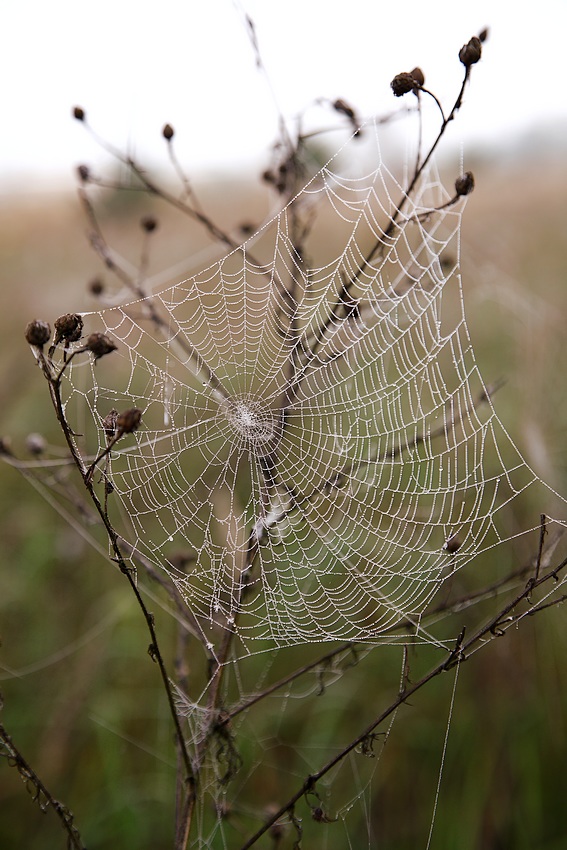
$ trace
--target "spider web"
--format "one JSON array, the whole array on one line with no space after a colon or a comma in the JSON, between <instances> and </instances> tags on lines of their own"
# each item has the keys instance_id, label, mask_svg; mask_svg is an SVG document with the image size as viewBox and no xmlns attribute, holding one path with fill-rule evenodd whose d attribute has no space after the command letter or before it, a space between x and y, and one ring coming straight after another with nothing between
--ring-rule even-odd
<instances>
[{"instance_id":1,"label":"spider web","mask_svg":"<svg viewBox=\"0 0 567 850\"><path fill-rule=\"evenodd\" d=\"M510 536L505 517L514 499L539 479L524 462L499 421L477 367L465 319L459 263L459 235L463 202L435 211L451 199L432 166L398 213L404 187L381 160L377 126L365 129L373 154L352 167L352 142L309 181L303 190L249 241L201 273L145 298L86 315L92 330L104 330L120 346L117 353L95 365L69 364L69 398L89 411L93 458L108 446L102 420L111 411L137 406L144 412L139 432L123 437L95 473L96 485L109 491L109 510L118 511L132 560L145 559L170 575L212 648L223 630L234 630L250 652L252 639L266 639L277 645L340 639L374 642L404 621L416 627L443 582L479 554Z\"/></svg>"}]
</instances>

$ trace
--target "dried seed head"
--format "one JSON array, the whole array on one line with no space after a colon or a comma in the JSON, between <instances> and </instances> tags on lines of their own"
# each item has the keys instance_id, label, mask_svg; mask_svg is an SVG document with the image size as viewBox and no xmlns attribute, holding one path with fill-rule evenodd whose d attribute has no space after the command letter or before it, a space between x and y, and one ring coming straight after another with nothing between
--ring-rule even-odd
<instances>
[{"instance_id":1,"label":"dried seed head","mask_svg":"<svg viewBox=\"0 0 567 850\"><path fill-rule=\"evenodd\" d=\"M464 66L468 68L480 60L482 51L481 41L477 36L473 36L466 45L463 46L459 52L459 59Z\"/></svg>"},{"instance_id":2,"label":"dried seed head","mask_svg":"<svg viewBox=\"0 0 567 850\"><path fill-rule=\"evenodd\" d=\"M82 164L77 167L77 173L79 180L83 183L88 183L90 179L90 170L88 166L84 164Z\"/></svg>"},{"instance_id":3,"label":"dried seed head","mask_svg":"<svg viewBox=\"0 0 567 850\"><path fill-rule=\"evenodd\" d=\"M457 196L465 196L469 194L473 191L475 184L473 173L469 171L455 179L455 188Z\"/></svg>"},{"instance_id":4,"label":"dried seed head","mask_svg":"<svg viewBox=\"0 0 567 850\"><path fill-rule=\"evenodd\" d=\"M140 223L143 229L148 233L155 231L158 225L157 219L151 215L147 215L142 218Z\"/></svg>"},{"instance_id":5,"label":"dried seed head","mask_svg":"<svg viewBox=\"0 0 567 850\"><path fill-rule=\"evenodd\" d=\"M83 108L79 106L75 106L72 111L72 114L75 119L82 122L86 119L86 114Z\"/></svg>"},{"instance_id":6,"label":"dried seed head","mask_svg":"<svg viewBox=\"0 0 567 850\"><path fill-rule=\"evenodd\" d=\"M425 77L423 72L421 68L416 66L410 73L411 76L415 82L419 87L423 86L425 82Z\"/></svg>"},{"instance_id":7,"label":"dried seed head","mask_svg":"<svg viewBox=\"0 0 567 850\"><path fill-rule=\"evenodd\" d=\"M462 542L456 534L448 538L444 545L444 550L449 554L454 554L461 548Z\"/></svg>"},{"instance_id":8,"label":"dried seed head","mask_svg":"<svg viewBox=\"0 0 567 850\"><path fill-rule=\"evenodd\" d=\"M45 438L40 433L30 433L26 439L26 448L29 453L35 456L39 456L44 453L47 445Z\"/></svg>"},{"instance_id":9,"label":"dried seed head","mask_svg":"<svg viewBox=\"0 0 567 850\"><path fill-rule=\"evenodd\" d=\"M102 333L98 332L91 333L86 342L86 348L94 355L95 361L117 349L116 345L109 337Z\"/></svg>"},{"instance_id":10,"label":"dried seed head","mask_svg":"<svg viewBox=\"0 0 567 850\"><path fill-rule=\"evenodd\" d=\"M118 414L117 410L113 408L109 412L102 420L102 425L104 429L105 433L107 437L112 438L115 434L117 426L116 426Z\"/></svg>"},{"instance_id":11,"label":"dried seed head","mask_svg":"<svg viewBox=\"0 0 567 850\"><path fill-rule=\"evenodd\" d=\"M478 37L480 42L483 43L488 39L489 32L489 28L485 28L479 32Z\"/></svg>"},{"instance_id":12,"label":"dried seed head","mask_svg":"<svg viewBox=\"0 0 567 850\"><path fill-rule=\"evenodd\" d=\"M417 86L417 84L411 73L404 72L395 76L390 85L395 96L400 97L409 92L414 90Z\"/></svg>"},{"instance_id":13,"label":"dried seed head","mask_svg":"<svg viewBox=\"0 0 567 850\"><path fill-rule=\"evenodd\" d=\"M100 278L95 278L88 284L88 288L91 294L96 297L100 296L104 291L104 284Z\"/></svg>"},{"instance_id":14,"label":"dried seed head","mask_svg":"<svg viewBox=\"0 0 567 850\"><path fill-rule=\"evenodd\" d=\"M339 98L332 104L334 109L338 112L344 114L349 120L354 121L355 119L355 112L353 108L343 99Z\"/></svg>"},{"instance_id":15,"label":"dried seed head","mask_svg":"<svg viewBox=\"0 0 567 850\"><path fill-rule=\"evenodd\" d=\"M11 441L10 437L6 436L0 436L0 455L5 455L12 456Z\"/></svg>"},{"instance_id":16,"label":"dried seed head","mask_svg":"<svg viewBox=\"0 0 567 850\"><path fill-rule=\"evenodd\" d=\"M174 134L174 128L168 123L166 123L163 128L162 130L162 134L164 138L168 141L169 141L173 138Z\"/></svg>"},{"instance_id":17,"label":"dried seed head","mask_svg":"<svg viewBox=\"0 0 567 850\"><path fill-rule=\"evenodd\" d=\"M48 342L51 336L51 329L49 323L39 320L33 320L26 326L25 333L26 341L31 345L41 347Z\"/></svg>"},{"instance_id":18,"label":"dried seed head","mask_svg":"<svg viewBox=\"0 0 567 850\"><path fill-rule=\"evenodd\" d=\"M131 408L119 414L116 419L116 430L119 436L131 433L137 430L141 423L142 415L142 411L137 408Z\"/></svg>"},{"instance_id":19,"label":"dried seed head","mask_svg":"<svg viewBox=\"0 0 567 850\"><path fill-rule=\"evenodd\" d=\"M81 338L83 327L83 318L78 314L65 314L57 319L54 324L56 329L54 344L57 345L63 340L66 342L75 342Z\"/></svg>"}]
</instances>

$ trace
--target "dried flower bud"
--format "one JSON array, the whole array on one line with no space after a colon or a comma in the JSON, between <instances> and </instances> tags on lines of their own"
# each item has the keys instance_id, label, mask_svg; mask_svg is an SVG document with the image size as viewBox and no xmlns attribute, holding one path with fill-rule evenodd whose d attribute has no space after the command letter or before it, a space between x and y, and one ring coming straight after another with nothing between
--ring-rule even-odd
<instances>
[{"instance_id":1,"label":"dried flower bud","mask_svg":"<svg viewBox=\"0 0 567 850\"><path fill-rule=\"evenodd\" d=\"M90 178L90 168L86 165L82 164L77 167L77 174L81 183L85 183L89 182Z\"/></svg>"},{"instance_id":2,"label":"dried flower bud","mask_svg":"<svg viewBox=\"0 0 567 850\"><path fill-rule=\"evenodd\" d=\"M63 340L66 342L75 342L81 338L83 327L83 320L81 316L77 314L65 314L57 319L54 324L56 332L55 337L54 344L57 345Z\"/></svg>"},{"instance_id":3,"label":"dried flower bud","mask_svg":"<svg viewBox=\"0 0 567 850\"><path fill-rule=\"evenodd\" d=\"M0 455L5 455L12 456L11 441L10 437L6 436L0 436Z\"/></svg>"},{"instance_id":4,"label":"dried flower bud","mask_svg":"<svg viewBox=\"0 0 567 850\"><path fill-rule=\"evenodd\" d=\"M485 28L479 32L478 37L480 42L483 43L488 39L489 32L489 28Z\"/></svg>"},{"instance_id":5,"label":"dried flower bud","mask_svg":"<svg viewBox=\"0 0 567 850\"><path fill-rule=\"evenodd\" d=\"M400 97L416 88L417 84L411 73L404 72L395 76L390 85L395 96Z\"/></svg>"},{"instance_id":6,"label":"dried flower bud","mask_svg":"<svg viewBox=\"0 0 567 850\"><path fill-rule=\"evenodd\" d=\"M26 439L26 449L31 455L38 456L42 455L45 451L47 443L44 437L38 433L30 433Z\"/></svg>"},{"instance_id":7,"label":"dried flower bud","mask_svg":"<svg viewBox=\"0 0 567 850\"><path fill-rule=\"evenodd\" d=\"M102 420L102 425L104 429L105 433L107 437L111 438L115 435L117 427L116 422L117 424L118 411L113 408L109 412Z\"/></svg>"},{"instance_id":8,"label":"dried flower bud","mask_svg":"<svg viewBox=\"0 0 567 850\"><path fill-rule=\"evenodd\" d=\"M86 116L85 112L83 108L79 106L75 106L72 112L73 116L76 120L81 121L81 122L85 120Z\"/></svg>"},{"instance_id":9,"label":"dried flower bud","mask_svg":"<svg viewBox=\"0 0 567 850\"><path fill-rule=\"evenodd\" d=\"M137 430L141 423L142 415L142 411L137 408L132 408L118 414L116 421L116 431L119 436L131 433Z\"/></svg>"},{"instance_id":10,"label":"dried flower bud","mask_svg":"<svg viewBox=\"0 0 567 850\"><path fill-rule=\"evenodd\" d=\"M410 73L411 76L415 82L419 87L423 86L425 82L425 77L423 72L421 68L416 66Z\"/></svg>"},{"instance_id":11,"label":"dried flower bud","mask_svg":"<svg viewBox=\"0 0 567 850\"><path fill-rule=\"evenodd\" d=\"M95 278L88 284L88 288L91 294L96 297L100 296L104 291L104 284L100 278Z\"/></svg>"},{"instance_id":12,"label":"dried flower bud","mask_svg":"<svg viewBox=\"0 0 567 850\"><path fill-rule=\"evenodd\" d=\"M466 45L463 46L459 52L459 59L464 66L468 68L479 61L481 57L482 49L480 38L473 36Z\"/></svg>"},{"instance_id":13,"label":"dried flower bud","mask_svg":"<svg viewBox=\"0 0 567 850\"><path fill-rule=\"evenodd\" d=\"M26 341L31 345L41 347L48 342L51 336L51 329L49 323L39 320L33 320L26 326L25 333Z\"/></svg>"},{"instance_id":14,"label":"dried flower bud","mask_svg":"<svg viewBox=\"0 0 567 850\"><path fill-rule=\"evenodd\" d=\"M455 191L458 196L465 196L469 194L473 191L475 184L473 173L469 171L455 179Z\"/></svg>"},{"instance_id":15,"label":"dried flower bud","mask_svg":"<svg viewBox=\"0 0 567 850\"><path fill-rule=\"evenodd\" d=\"M454 554L461 548L462 542L456 534L448 538L444 545L444 551L450 554Z\"/></svg>"},{"instance_id":16,"label":"dried flower bud","mask_svg":"<svg viewBox=\"0 0 567 850\"><path fill-rule=\"evenodd\" d=\"M352 107L344 100L339 98L332 104L334 109L338 112L344 114L349 120L354 121L355 119L355 113Z\"/></svg>"},{"instance_id":17,"label":"dried flower bud","mask_svg":"<svg viewBox=\"0 0 567 850\"><path fill-rule=\"evenodd\" d=\"M173 138L174 134L174 128L168 123L166 123L163 128L162 130L162 134L164 138L168 141L169 141Z\"/></svg>"},{"instance_id":18,"label":"dried flower bud","mask_svg":"<svg viewBox=\"0 0 567 850\"><path fill-rule=\"evenodd\" d=\"M141 225L144 230L148 233L152 232L158 227L158 223L156 218L150 215L144 216L141 220Z\"/></svg>"},{"instance_id":19,"label":"dried flower bud","mask_svg":"<svg viewBox=\"0 0 567 850\"><path fill-rule=\"evenodd\" d=\"M109 337L102 333L99 332L95 332L90 334L86 342L86 348L94 355L95 361L117 349L116 345Z\"/></svg>"}]
</instances>

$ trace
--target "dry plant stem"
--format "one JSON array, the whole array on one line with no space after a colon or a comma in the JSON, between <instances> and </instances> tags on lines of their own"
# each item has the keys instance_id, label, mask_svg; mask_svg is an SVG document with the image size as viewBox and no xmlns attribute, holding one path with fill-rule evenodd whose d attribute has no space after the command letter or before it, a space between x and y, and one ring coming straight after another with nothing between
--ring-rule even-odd
<instances>
[{"instance_id":1,"label":"dry plant stem","mask_svg":"<svg viewBox=\"0 0 567 850\"><path fill-rule=\"evenodd\" d=\"M67 834L67 847L76 850L86 850L78 830L73 823L74 818L69 809L57 800L53 796L15 745L3 724L0 723L0 756L5 756L11 765L15 767L28 788L33 795L33 800L37 801L42 811L46 812L49 807L53 809Z\"/></svg>"},{"instance_id":2,"label":"dry plant stem","mask_svg":"<svg viewBox=\"0 0 567 850\"><path fill-rule=\"evenodd\" d=\"M241 607L242 600L247 588L247 575L252 568L259 549L259 540L251 531L244 556L243 565L240 572L240 586L235 605L234 624L227 628L215 659L215 664L210 677L209 684L210 688L207 703L208 726L196 753L194 770L197 782L201 767L213 735L214 731L226 723L219 721L219 713L221 706L221 686L224 672L231 650L236 630L236 626ZM185 805L178 823L176 847L185 850L188 844L195 807L197 800L195 795L186 797Z\"/></svg>"},{"instance_id":3,"label":"dry plant stem","mask_svg":"<svg viewBox=\"0 0 567 850\"><path fill-rule=\"evenodd\" d=\"M186 793L189 799L196 796L196 781L193 766L189 756L181 728L168 675L159 646L153 615L149 612L138 589L132 569L126 565L119 543L119 537L111 523L95 491L86 466L77 446L64 412L61 395L61 385L62 371L54 377L52 366L40 350L37 355L39 364L48 383L51 399L60 425L72 457L82 477L90 497L105 527L114 555L114 559L127 579L145 619L150 635L151 642L148 650L151 658L158 664L176 734L178 749L181 755L185 772Z\"/></svg>"},{"instance_id":4,"label":"dry plant stem","mask_svg":"<svg viewBox=\"0 0 567 850\"><path fill-rule=\"evenodd\" d=\"M405 685L393 702L354 739L315 773L309 775L298 790L263 825L252 837L241 846L240 850L248 850L275 824L284 817L289 817L298 801L314 789L317 782L373 734L378 726L412 696L438 675L467 660L467 653L472 649L478 649L486 638L503 636L508 628L525 616L532 616L564 601L567 595L538 606L530 606L529 610L520 615L512 614L519 604L529 600L532 591L550 581L559 581L559 575L567 565L567 558L555 568L540 578L529 581L525 588L519 593L493 617L466 641L464 628L449 655L436 665L418 681L412 684L405 680Z\"/></svg>"},{"instance_id":5,"label":"dry plant stem","mask_svg":"<svg viewBox=\"0 0 567 850\"><path fill-rule=\"evenodd\" d=\"M216 240L222 243L231 250L237 249L240 245L221 229L206 215L165 190L152 181L144 170L130 157L125 155L118 149L102 138L84 121L85 127L100 146L129 169L139 179L146 192L161 198L184 214L198 221L210 234Z\"/></svg>"},{"instance_id":6,"label":"dry plant stem","mask_svg":"<svg viewBox=\"0 0 567 850\"><path fill-rule=\"evenodd\" d=\"M449 124L454 118L461 105L465 89L470 77L470 65L466 70L458 96L448 116L446 118L437 99L428 90L423 91L431 95L439 106L442 116L442 123L437 135L424 159L416 169L408 186L395 208L385 229L353 274L347 280L343 282L337 298L325 320L315 334L315 338L308 347L306 340L304 348L308 351L305 365L313 359L329 327L338 321L340 311L343 305L349 303L349 292L374 259L385 250L397 226L400 215L439 144Z\"/></svg>"},{"instance_id":7,"label":"dry plant stem","mask_svg":"<svg viewBox=\"0 0 567 850\"><path fill-rule=\"evenodd\" d=\"M425 616L421 622L425 625L440 614L453 614L458 613L486 599L506 590L509 586L533 572L534 568L533 563L516 569L497 581L489 585L451 601L447 600L432 608ZM342 653L355 651L358 646L362 648L364 644L355 644L348 642L321 656L314 661L294 671L243 702L231 710L223 721L223 725L228 724L233 718L273 693L311 671L325 665ZM409 620L404 620L381 632L383 636L415 631L415 623ZM534 608L534 612L544 607L549 607L563 601L563 597L550 603Z\"/></svg>"},{"instance_id":8,"label":"dry plant stem","mask_svg":"<svg viewBox=\"0 0 567 850\"><path fill-rule=\"evenodd\" d=\"M172 335L169 324L158 312L152 299L148 295L140 281L135 281L116 261L104 237L97 219L94 209L86 192L81 188L79 192L79 198L92 228L90 240L92 246L105 264L118 278L122 283L140 299L144 301L145 308L149 319L165 338L178 345L184 355L189 357L194 375L205 385L210 386L220 404L230 401L230 395L214 372L206 363L195 349L182 334Z\"/></svg>"}]
</instances>

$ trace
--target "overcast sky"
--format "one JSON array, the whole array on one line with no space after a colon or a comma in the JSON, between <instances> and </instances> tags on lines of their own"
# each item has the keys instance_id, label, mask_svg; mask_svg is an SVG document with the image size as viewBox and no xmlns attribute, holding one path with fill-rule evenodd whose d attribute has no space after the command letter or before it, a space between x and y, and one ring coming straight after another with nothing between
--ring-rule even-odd
<instances>
[{"instance_id":1,"label":"overcast sky","mask_svg":"<svg viewBox=\"0 0 567 850\"><path fill-rule=\"evenodd\" d=\"M514 145L521 133L558 125L567 118L564 77L567 0L540 0L536 3L501 0L407 0L395 3L378 0L101 0L2 0L0 7L0 122L0 191L15 187L20 175L71 186L75 164L95 161L99 153L80 125L70 117L73 104L83 105L93 126L105 137L152 163L159 159L164 144L159 133L165 121L175 125L179 154L188 168L222 169L263 155L277 131L277 107L291 117L317 97L347 98L365 115L384 113L396 105L388 85L394 74L421 65L428 85L448 106L457 92L462 72L456 55L463 43L487 25L491 33L459 119L451 129L451 139L466 151L482 144ZM244 21L245 13L252 17L269 80L258 72Z\"/></svg>"}]
</instances>

